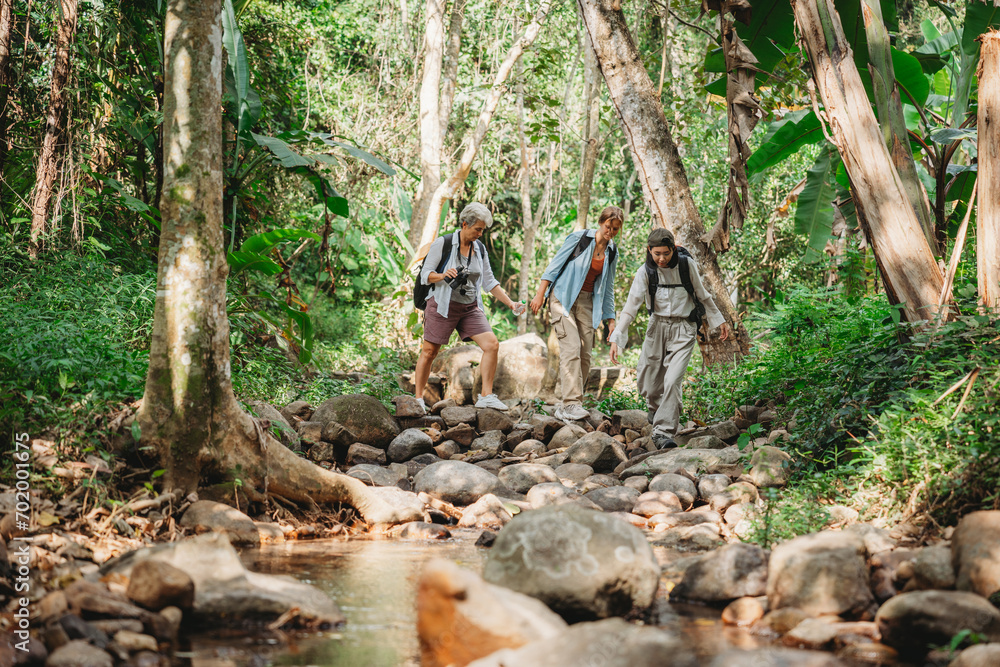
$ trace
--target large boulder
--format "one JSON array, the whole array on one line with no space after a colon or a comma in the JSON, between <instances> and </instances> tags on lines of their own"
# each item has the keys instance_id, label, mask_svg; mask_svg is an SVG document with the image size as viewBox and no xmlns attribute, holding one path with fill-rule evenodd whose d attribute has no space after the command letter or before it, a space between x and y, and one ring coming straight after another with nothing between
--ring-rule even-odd
<instances>
[{"instance_id":1,"label":"large boulder","mask_svg":"<svg viewBox=\"0 0 1000 667\"><path fill-rule=\"evenodd\" d=\"M541 464L521 463L504 467L500 471L498 476L501 483L509 489L517 493L527 493L533 486L543 483L558 483L559 479L555 471L549 466Z\"/></svg>"},{"instance_id":2,"label":"large boulder","mask_svg":"<svg viewBox=\"0 0 1000 667\"><path fill-rule=\"evenodd\" d=\"M311 420L325 423L333 421L338 422L356 436L358 442L385 449L399 433L399 427L387 409L375 397L359 394L352 394L335 397L324 401L312 415Z\"/></svg>"},{"instance_id":3,"label":"large boulder","mask_svg":"<svg viewBox=\"0 0 1000 667\"><path fill-rule=\"evenodd\" d=\"M955 586L958 590L974 592L987 598L1000 590L1000 510L974 512L962 517L952 537L952 555L956 578Z\"/></svg>"},{"instance_id":4,"label":"large boulder","mask_svg":"<svg viewBox=\"0 0 1000 667\"><path fill-rule=\"evenodd\" d=\"M540 509L518 515L499 534L485 565L484 576L486 580L535 597L571 622L626 614L633 609L646 609L652 604L659 581L660 568L652 549L640 530L615 517L573 506L562 505Z\"/></svg>"},{"instance_id":5,"label":"large boulder","mask_svg":"<svg viewBox=\"0 0 1000 667\"><path fill-rule=\"evenodd\" d=\"M545 379L549 363L547 348L543 340L535 333L529 333L506 340L500 343L493 389L500 399L517 399L528 400L546 395ZM480 368L477 364L474 374L474 393L480 393L482 382Z\"/></svg>"},{"instance_id":6,"label":"large boulder","mask_svg":"<svg viewBox=\"0 0 1000 667\"><path fill-rule=\"evenodd\" d=\"M487 493L503 495L509 494L509 490L505 489L497 476L478 466L466 462L449 460L434 463L419 471L413 478L414 488L417 493L424 493L456 505L470 505Z\"/></svg>"},{"instance_id":7,"label":"large boulder","mask_svg":"<svg viewBox=\"0 0 1000 667\"><path fill-rule=\"evenodd\" d=\"M948 665L951 667L995 667L1000 664L1000 643L993 643L989 644L980 644L972 646L962 651L956 659Z\"/></svg>"},{"instance_id":8,"label":"large boulder","mask_svg":"<svg viewBox=\"0 0 1000 667\"><path fill-rule=\"evenodd\" d=\"M900 594L891 598L879 608L875 619L884 643L905 652L914 653L924 652L934 646L947 645L953 637L963 630L969 630L979 635L987 642L1000 642L1000 611L984 598L973 593L954 591L914 591Z\"/></svg>"},{"instance_id":9,"label":"large boulder","mask_svg":"<svg viewBox=\"0 0 1000 667\"><path fill-rule=\"evenodd\" d=\"M614 618L600 621L576 624L556 637L537 640L518 649L505 649L471 663L467 667L565 667L569 665L613 667L693 667L698 663L679 638L661 629L631 624L621 619Z\"/></svg>"},{"instance_id":10,"label":"large boulder","mask_svg":"<svg viewBox=\"0 0 1000 667\"><path fill-rule=\"evenodd\" d=\"M117 573L130 577L136 565L147 560L163 562L187 573L194 583L193 611L195 616L213 624L241 624L247 622L270 622L296 609L295 622L304 627L330 627L344 623L345 619L335 603L319 589L286 576L258 574L247 570L224 533L211 533L134 551L107 562L101 568L102 575Z\"/></svg>"},{"instance_id":11,"label":"large boulder","mask_svg":"<svg viewBox=\"0 0 1000 667\"><path fill-rule=\"evenodd\" d=\"M766 590L768 567L768 554L761 547L751 544L736 543L728 545L706 555L686 570L683 579L671 592L671 598L713 603L727 601L742 597L754 597L764 595Z\"/></svg>"},{"instance_id":12,"label":"large boulder","mask_svg":"<svg viewBox=\"0 0 1000 667\"><path fill-rule=\"evenodd\" d=\"M566 622L536 599L483 581L479 576L443 559L431 559L424 567L417 586L417 630L421 653L421 664L425 667L446 667L450 665L463 665L503 648L516 648L536 640L554 638L566 630Z\"/></svg>"},{"instance_id":13,"label":"large boulder","mask_svg":"<svg viewBox=\"0 0 1000 667\"><path fill-rule=\"evenodd\" d=\"M770 608L796 607L814 616L830 614L846 617L857 617L870 608L874 601L869 585L869 576L864 541L854 533L829 531L799 537L775 546L770 557L767 591Z\"/></svg>"},{"instance_id":14,"label":"large boulder","mask_svg":"<svg viewBox=\"0 0 1000 667\"><path fill-rule=\"evenodd\" d=\"M473 403L473 387L475 376L473 365L480 362L482 355L482 351L476 344L466 344L449 348L439 353L432 363L431 372L444 375L447 379L446 391L443 398L455 400L459 405Z\"/></svg>"},{"instance_id":15,"label":"large boulder","mask_svg":"<svg viewBox=\"0 0 1000 667\"><path fill-rule=\"evenodd\" d=\"M621 445L612 437L599 431L594 431L578 439L566 452L567 462L588 465L596 472L611 472L620 463L627 460Z\"/></svg>"}]
</instances>

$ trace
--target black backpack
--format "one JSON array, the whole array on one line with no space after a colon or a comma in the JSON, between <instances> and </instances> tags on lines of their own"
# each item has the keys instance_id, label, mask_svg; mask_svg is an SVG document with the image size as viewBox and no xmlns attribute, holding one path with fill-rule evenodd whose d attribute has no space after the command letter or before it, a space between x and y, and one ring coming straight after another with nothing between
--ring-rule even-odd
<instances>
[{"instance_id":1,"label":"black backpack","mask_svg":"<svg viewBox=\"0 0 1000 667\"><path fill-rule=\"evenodd\" d=\"M584 251L588 249L591 242L594 238L584 232L568 258L564 263L551 283L549 287L549 295L551 295L555 285L559 278L563 274L569 263L581 255ZM615 261L617 249L609 245L607 255L608 267ZM548 297L545 298L547 303Z\"/></svg>"},{"instance_id":2,"label":"black backpack","mask_svg":"<svg viewBox=\"0 0 1000 667\"><path fill-rule=\"evenodd\" d=\"M696 294L691 280L689 262L695 261L689 251L682 247L676 245L675 249L678 256L678 266L681 283L660 285L657 266L648 254L645 266L648 284L650 312L655 305L655 296L658 288L670 288L683 287L694 301L695 307L688 316L688 320L695 323L700 332L703 317L707 311Z\"/></svg>"},{"instance_id":3,"label":"black backpack","mask_svg":"<svg viewBox=\"0 0 1000 667\"><path fill-rule=\"evenodd\" d=\"M429 284L425 284L420 278L423 266L423 261L418 268L413 293L413 302L415 308L422 311L425 310L427 300L431 287ZM435 272L439 273L443 272L447 263L450 258L453 242L451 232L443 238L443 242L441 259ZM479 249L483 258L485 256L485 247L480 240L476 240L474 252Z\"/></svg>"}]
</instances>

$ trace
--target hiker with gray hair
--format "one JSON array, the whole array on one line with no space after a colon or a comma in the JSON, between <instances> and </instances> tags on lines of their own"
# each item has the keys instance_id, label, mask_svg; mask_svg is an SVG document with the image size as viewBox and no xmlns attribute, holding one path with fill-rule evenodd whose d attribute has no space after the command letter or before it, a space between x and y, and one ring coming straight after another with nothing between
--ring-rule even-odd
<instances>
[{"instance_id":1,"label":"hiker with gray hair","mask_svg":"<svg viewBox=\"0 0 1000 667\"><path fill-rule=\"evenodd\" d=\"M456 329L462 340L475 342L483 351L481 362L482 391L474 406L479 408L509 409L492 390L497 366L499 343L484 312L481 292L488 292L519 316L526 306L513 302L493 274L485 246L480 239L484 232L493 222L492 213L481 203L469 203L459 215L460 229L437 239L432 243L423 262L419 280L430 287L424 315L424 338L414 377L415 394L422 408L427 409L423 396L434 358Z\"/></svg>"},{"instance_id":2,"label":"hiker with gray hair","mask_svg":"<svg viewBox=\"0 0 1000 667\"><path fill-rule=\"evenodd\" d=\"M638 365L637 382L639 392L646 399L650 421L653 425L652 442L659 449L676 446L674 439L679 427L679 419L682 406L682 384L703 317L707 319L708 330L720 327L720 338L726 341L732 331L701 280L696 261L685 249L676 246L673 234L668 229L656 228L648 236L646 262L636 272L625 305L618 318L618 325L610 337L612 363L617 363L619 350L627 345L629 327L643 302L649 312L649 322Z\"/></svg>"}]
</instances>

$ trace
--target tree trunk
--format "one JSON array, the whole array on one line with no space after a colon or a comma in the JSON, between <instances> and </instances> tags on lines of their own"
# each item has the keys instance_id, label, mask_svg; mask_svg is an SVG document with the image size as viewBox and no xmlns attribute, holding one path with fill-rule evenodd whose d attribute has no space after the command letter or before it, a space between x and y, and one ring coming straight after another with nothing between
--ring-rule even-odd
<instances>
[{"instance_id":1,"label":"tree trunk","mask_svg":"<svg viewBox=\"0 0 1000 667\"><path fill-rule=\"evenodd\" d=\"M585 32L583 49L584 53L584 100L585 104L583 141L581 147L581 172L578 194L577 219L573 229L581 230L586 228L597 158L599 135L601 74L596 55L589 34Z\"/></svg>"},{"instance_id":2,"label":"tree trunk","mask_svg":"<svg viewBox=\"0 0 1000 667\"><path fill-rule=\"evenodd\" d=\"M883 133L892 161L900 176L908 198L920 223L929 247L938 255L939 249L935 234L934 216L924 187L918 176L902 109L899 87L895 77L891 54L889 35L883 22L880 3L875 0L862 0L870 60L869 64L878 115L883 129Z\"/></svg>"},{"instance_id":3,"label":"tree trunk","mask_svg":"<svg viewBox=\"0 0 1000 667\"><path fill-rule=\"evenodd\" d=\"M424 45L424 58L419 110L421 155L421 181L413 204L409 236L410 243L415 247L421 236L431 198L440 185L442 141L440 111L440 90L443 43L443 26L444 0L426 0L426 25Z\"/></svg>"},{"instance_id":4,"label":"tree trunk","mask_svg":"<svg viewBox=\"0 0 1000 667\"><path fill-rule=\"evenodd\" d=\"M515 39L504 60L497 71L490 93L484 103L476 126L472 134L467 140L465 149L454 173L436 189L432 197L420 239L419 245L414 245L417 257L423 256L437 235L444 202L453 198L470 173L474 161L505 89L505 83L511 71L525 50L531 46L538 34L551 6L551 0L542 0L538 10L522 35Z\"/></svg>"},{"instance_id":5,"label":"tree trunk","mask_svg":"<svg viewBox=\"0 0 1000 667\"><path fill-rule=\"evenodd\" d=\"M442 76L440 103L440 135L442 139L442 150L444 139L447 134L457 81L462 29L466 0L454 0L451 14L446 52L444 58L444 66ZM441 162L446 162L446 156L442 154Z\"/></svg>"},{"instance_id":6,"label":"tree trunk","mask_svg":"<svg viewBox=\"0 0 1000 667\"><path fill-rule=\"evenodd\" d=\"M154 320L144 398L136 418L141 430L140 442L159 450L165 471L164 486L192 492L203 482L214 483L238 476L247 494L260 500L270 493L301 502L342 502L356 507L368 522L390 523L418 518L421 512L411 507L398 510L356 480L321 469L285 448L239 407L232 390L230 374L229 325L226 308L227 263L223 245L221 76L222 70L221 3L170 0L164 24L165 91L163 128L165 141L165 179Z\"/></svg>"},{"instance_id":7,"label":"tree trunk","mask_svg":"<svg viewBox=\"0 0 1000 667\"><path fill-rule=\"evenodd\" d=\"M404 50L409 55L413 56L413 46L410 31L410 22L408 0L399 0L401 13L401 28Z\"/></svg>"},{"instance_id":8,"label":"tree trunk","mask_svg":"<svg viewBox=\"0 0 1000 667\"><path fill-rule=\"evenodd\" d=\"M10 75L11 43L13 20L13 0L0 0L0 174L2 174L7 152L7 106L9 91L12 81Z\"/></svg>"},{"instance_id":9,"label":"tree trunk","mask_svg":"<svg viewBox=\"0 0 1000 667\"><path fill-rule=\"evenodd\" d=\"M855 202L867 221L873 250L883 268L888 290L900 299L908 322L934 319L943 279L902 181L895 167L863 87L838 15L831 0L797 0L792 3L796 22L809 55L814 78L821 94L833 137L851 180Z\"/></svg>"},{"instance_id":10,"label":"tree trunk","mask_svg":"<svg viewBox=\"0 0 1000 667\"><path fill-rule=\"evenodd\" d=\"M979 200L977 220L977 273L980 304L986 309L996 312L1000 307L1000 32L992 31L980 37L982 42L979 82L978 129L979 163L978 184Z\"/></svg>"},{"instance_id":11,"label":"tree trunk","mask_svg":"<svg viewBox=\"0 0 1000 667\"><path fill-rule=\"evenodd\" d=\"M598 61L630 146L633 158L655 226L668 226L673 230L678 243L690 250L698 260L707 287L724 316L734 325L734 336L727 341L712 337L700 347L706 364L732 360L749 351L749 338L734 309L714 252L704 239L705 230L692 198L686 174L652 82L641 60L616 0L578 0L591 41L596 46Z\"/></svg>"},{"instance_id":12,"label":"tree trunk","mask_svg":"<svg viewBox=\"0 0 1000 667\"><path fill-rule=\"evenodd\" d=\"M71 71L70 50L76 31L78 0L60 0L60 16L56 38L56 50L51 81L50 98L41 150L37 167L35 189L32 204L32 214L29 251L32 258L36 258L41 248L42 236L46 229L53 188L57 174L59 155L62 151L61 141L64 131L67 101L66 89Z\"/></svg>"},{"instance_id":13,"label":"tree trunk","mask_svg":"<svg viewBox=\"0 0 1000 667\"><path fill-rule=\"evenodd\" d=\"M528 144L525 131L523 82L519 81L517 85L517 96L518 128L521 168L520 179L520 189L522 216L523 240L519 275L518 300L524 302L528 300L534 254L534 244L538 223L533 214L530 195L530 162ZM518 319L518 334L524 334L527 330L527 315ZM518 62L518 68L519 80L521 73L521 66ZM541 213L542 203L540 203L538 214Z\"/></svg>"}]
</instances>

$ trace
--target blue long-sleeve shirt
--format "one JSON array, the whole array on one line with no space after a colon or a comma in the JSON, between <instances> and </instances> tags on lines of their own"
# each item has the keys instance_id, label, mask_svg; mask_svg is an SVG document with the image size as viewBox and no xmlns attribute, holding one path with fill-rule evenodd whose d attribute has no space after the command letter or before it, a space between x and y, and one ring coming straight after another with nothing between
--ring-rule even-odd
<instances>
[{"instance_id":1,"label":"blue long-sleeve shirt","mask_svg":"<svg viewBox=\"0 0 1000 667\"><path fill-rule=\"evenodd\" d=\"M580 292L591 266L594 240L586 250L569 263L559 279L555 281L556 276L577 245L582 235L596 237L596 229L586 229L569 234L561 247L542 274L541 279L556 283L548 288L546 294L553 295L567 310L571 309ZM606 253L606 261L594 285L593 328L598 328L603 320L615 318L614 280L617 261L617 249L612 259L610 249L616 247L612 240Z\"/></svg>"}]
</instances>

